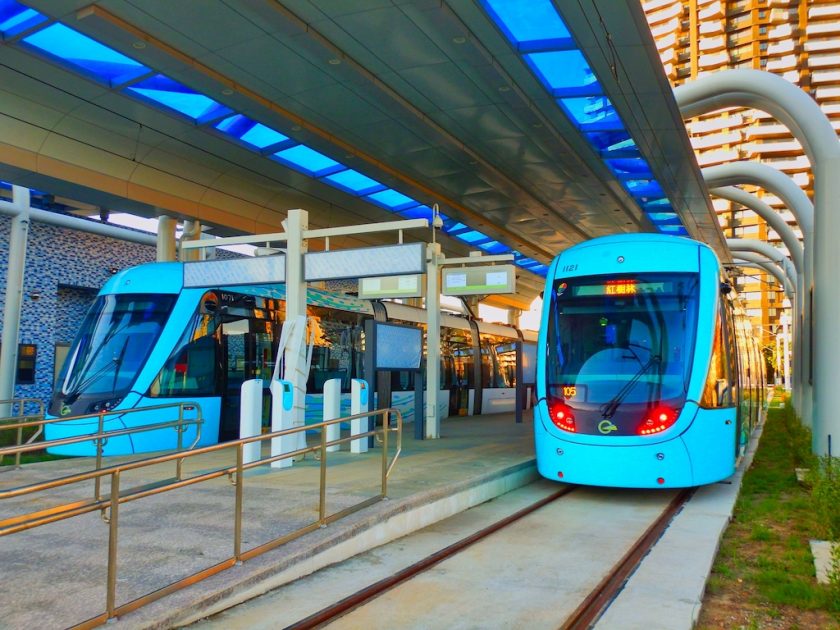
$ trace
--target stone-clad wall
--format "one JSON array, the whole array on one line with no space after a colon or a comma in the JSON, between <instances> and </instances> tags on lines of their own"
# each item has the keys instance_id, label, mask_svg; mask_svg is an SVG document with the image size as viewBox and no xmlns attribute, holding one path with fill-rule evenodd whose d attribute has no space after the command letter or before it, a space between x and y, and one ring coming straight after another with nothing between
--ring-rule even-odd
<instances>
[{"instance_id":1,"label":"stone-clad wall","mask_svg":"<svg viewBox=\"0 0 840 630\"><path fill-rule=\"evenodd\" d=\"M154 261L156 253L152 247L73 230L32 222L29 229L19 342L37 345L36 380L35 385L17 385L14 397L37 397L47 402L51 394L55 362L54 344L72 341L91 302L99 289L115 271L146 262ZM0 321L5 301L11 217L0 216Z\"/></svg>"}]
</instances>

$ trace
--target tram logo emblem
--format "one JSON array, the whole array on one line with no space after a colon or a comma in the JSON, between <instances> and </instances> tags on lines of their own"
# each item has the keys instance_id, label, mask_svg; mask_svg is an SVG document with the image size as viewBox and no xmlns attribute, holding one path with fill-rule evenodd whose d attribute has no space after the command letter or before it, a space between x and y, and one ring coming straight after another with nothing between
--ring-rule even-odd
<instances>
[{"instance_id":1,"label":"tram logo emblem","mask_svg":"<svg viewBox=\"0 0 840 630\"><path fill-rule=\"evenodd\" d=\"M598 430L603 434L608 434L618 430L618 427L609 420L605 419L598 424Z\"/></svg>"},{"instance_id":2,"label":"tram logo emblem","mask_svg":"<svg viewBox=\"0 0 840 630\"><path fill-rule=\"evenodd\" d=\"M65 404L61 406L60 410L60 414L61 416L65 416L71 413L71 407Z\"/></svg>"}]
</instances>

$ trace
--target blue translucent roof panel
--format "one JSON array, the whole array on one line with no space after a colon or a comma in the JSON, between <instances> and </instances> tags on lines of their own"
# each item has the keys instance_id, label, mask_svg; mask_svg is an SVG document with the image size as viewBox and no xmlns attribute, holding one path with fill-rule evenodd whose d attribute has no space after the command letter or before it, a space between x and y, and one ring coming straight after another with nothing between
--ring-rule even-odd
<instances>
[{"instance_id":1,"label":"blue translucent roof panel","mask_svg":"<svg viewBox=\"0 0 840 630\"><path fill-rule=\"evenodd\" d=\"M0 0L0 35L7 36L11 36L44 22L48 19L46 16L14 0Z\"/></svg>"},{"instance_id":2,"label":"blue translucent roof panel","mask_svg":"<svg viewBox=\"0 0 840 630\"><path fill-rule=\"evenodd\" d=\"M23 42L74 68L92 76L112 86L116 86L149 73L150 69L130 58L60 23L55 23L24 38Z\"/></svg>"},{"instance_id":3,"label":"blue translucent roof panel","mask_svg":"<svg viewBox=\"0 0 840 630\"><path fill-rule=\"evenodd\" d=\"M409 207L419 205L419 202L399 192L392 189L386 189L367 196L367 198L377 204L392 210L402 210Z\"/></svg>"},{"instance_id":4,"label":"blue translucent roof panel","mask_svg":"<svg viewBox=\"0 0 840 630\"><path fill-rule=\"evenodd\" d=\"M623 182L632 195L639 197L661 197L664 193L664 192L659 184L656 180L648 179L640 179L636 180L633 179Z\"/></svg>"},{"instance_id":5,"label":"blue translucent roof panel","mask_svg":"<svg viewBox=\"0 0 840 630\"><path fill-rule=\"evenodd\" d=\"M602 95L603 91L588 63L581 52L577 50L561 50L528 54L524 57L534 70L538 77L554 96L571 96Z\"/></svg>"},{"instance_id":6,"label":"blue translucent roof panel","mask_svg":"<svg viewBox=\"0 0 840 630\"><path fill-rule=\"evenodd\" d=\"M557 100L573 121L583 130L622 130L624 127L614 107L606 96L599 97L584 97L562 98Z\"/></svg>"},{"instance_id":7,"label":"blue translucent roof panel","mask_svg":"<svg viewBox=\"0 0 840 630\"><path fill-rule=\"evenodd\" d=\"M654 222L661 222L668 221L674 219L679 219L679 215L674 212L650 212L647 216Z\"/></svg>"},{"instance_id":8,"label":"blue translucent roof panel","mask_svg":"<svg viewBox=\"0 0 840 630\"><path fill-rule=\"evenodd\" d=\"M444 221L444 230L448 233L463 231L470 229L464 224L453 220L450 222Z\"/></svg>"},{"instance_id":9,"label":"blue translucent roof panel","mask_svg":"<svg viewBox=\"0 0 840 630\"><path fill-rule=\"evenodd\" d=\"M429 206L421 205L397 211L402 216L411 219L420 218L424 218L431 221L433 217L433 210ZM451 220L445 215L440 213L439 215L444 222Z\"/></svg>"},{"instance_id":10,"label":"blue translucent roof panel","mask_svg":"<svg viewBox=\"0 0 840 630\"><path fill-rule=\"evenodd\" d=\"M521 50L529 50L552 47L571 46L573 42L569 32L551 0L483 0L484 7L514 46Z\"/></svg>"},{"instance_id":11,"label":"blue translucent roof panel","mask_svg":"<svg viewBox=\"0 0 840 630\"><path fill-rule=\"evenodd\" d=\"M654 199L648 199L643 207L647 211L672 211L672 207L670 201L667 197L662 197Z\"/></svg>"},{"instance_id":12,"label":"blue translucent roof panel","mask_svg":"<svg viewBox=\"0 0 840 630\"><path fill-rule=\"evenodd\" d=\"M478 243L477 247L493 255L507 253L511 251L511 248L496 240L492 240L484 243Z\"/></svg>"},{"instance_id":13,"label":"blue translucent roof panel","mask_svg":"<svg viewBox=\"0 0 840 630\"><path fill-rule=\"evenodd\" d=\"M687 235L688 233L686 229L681 225L662 225L657 227L661 232L678 235Z\"/></svg>"},{"instance_id":14,"label":"blue translucent roof panel","mask_svg":"<svg viewBox=\"0 0 840 630\"><path fill-rule=\"evenodd\" d=\"M164 75L160 74L139 82L127 88L127 91L180 113L196 121L225 115L232 112L232 110L172 79Z\"/></svg>"},{"instance_id":15,"label":"blue translucent roof panel","mask_svg":"<svg viewBox=\"0 0 840 630\"><path fill-rule=\"evenodd\" d=\"M223 119L214 127L229 136L242 141L249 145L258 149L262 149L289 140L287 136L240 114Z\"/></svg>"},{"instance_id":16,"label":"blue translucent roof panel","mask_svg":"<svg viewBox=\"0 0 840 630\"><path fill-rule=\"evenodd\" d=\"M616 131L598 131L585 133L585 135L593 147L601 153L602 157L620 156L625 157L634 157L640 155L637 145L626 130L618 130Z\"/></svg>"},{"instance_id":17,"label":"blue translucent roof panel","mask_svg":"<svg viewBox=\"0 0 840 630\"><path fill-rule=\"evenodd\" d=\"M647 161L640 157L638 158L616 158L604 160L613 172L620 177L627 177L652 179L653 175Z\"/></svg>"},{"instance_id":18,"label":"blue translucent roof panel","mask_svg":"<svg viewBox=\"0 0 840 630\"><path fill-rule=\"evenodd\" d=\"M382 184L352 169L348 169L326 176L324 179L328 180L329 182L355 194L364 195L383 188Z\"/></svg>"},{"instance_id":19,"label":"blue translucent roof panel","mask_svg":"<svg viewBox=\"0 0 840 630\"><path fill-rule=\"evenodd\" d=\"M275 153L274 155L278 160L286 164L313 176L318 176L334 169L342 167L340 163L304 145L298 145Z\"/></svg>"},{"instance_id":20,"label":"blue translucent roof panel","mask_svg":"<svg viewBox=\"0 0 840 630\"><path fill-rule=\"evenodd\" d=\"M469 231L454 234L457 238L464 241L468 243L473 243L482 242L490 240L488 236L478 231L474 230L467 230Z\"/></svg>"}]
</instances>

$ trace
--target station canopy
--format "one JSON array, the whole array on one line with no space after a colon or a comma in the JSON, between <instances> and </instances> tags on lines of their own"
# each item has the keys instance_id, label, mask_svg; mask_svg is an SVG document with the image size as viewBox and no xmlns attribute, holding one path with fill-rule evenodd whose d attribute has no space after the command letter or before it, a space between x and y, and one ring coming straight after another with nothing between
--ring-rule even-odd
<instances>
[{"instance_id":1,"label":"station canopy","mask_svg":"<svg viewBox=\"0 0 840 630\"><path fill-rule=\"evenodd\" d=\"M541 0L219 0L25 0L0 0L0 179L43 192L50 204L68 212L93 213L109 207L151 217L160 214L199 219L212 235L276 232L288 208L307 208L312 228L430 216L436 202L444 222L439 239L448 255L513 253L517 270L517 296L497 297L497 303L525 307L539 290L551 259L569 245L598 235L644 231L691 236L711 244L721 255L726 248L639 0L576 3ZM380 243L381 235L335 239L333 247ZM428 234L409 233L405 240L430 238Z\"/></svg>"}]
</instances>

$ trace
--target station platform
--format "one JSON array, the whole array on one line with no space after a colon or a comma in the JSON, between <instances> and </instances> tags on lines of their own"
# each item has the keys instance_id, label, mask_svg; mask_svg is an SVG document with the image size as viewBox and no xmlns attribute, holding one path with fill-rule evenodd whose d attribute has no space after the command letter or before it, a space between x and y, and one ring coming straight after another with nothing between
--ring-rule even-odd
<instances>
[{"instance_id":1,"label":"station platform","mask_svg":"<svg viewBox=\"0 0 840 630\"><path fill-rule=\"evenodd\" d=\"M528 412L522 424L515 424L513 414L444 419L441 440L414 441L410 425L404 429L403 450L389 481L387 499L152 603L108 624L129 628L165 628L181 626L209 616L313 572L399 538L538 480L533 454L532 418ZM99 614L104 610L108 529L97 512L13 535L0 541L6 587L0 594L3 627L67 627ZM229 557L233 543L234 488L225 478L126 504L120 510L119 570L117 585L117 605L132 600ZM697 617L705 584L721 535L729 520L740 483L741 471L730 480L700 489L675 520L601 620L598 627L691 628ZM317 513L319 463L310 457L288 469L259 468L246 474L243 543L247 549L292 530ZM380 454L376 448L366 454L331 453L328 459L327 503L330 512L379 492ZM88 460L70 459L26 465L21 469L0 471L0 487L7 488L91 468ZM226 462L204 460L184 467L188 475ZM171 476L171 467L145 473L138 483ZM37 507L12 503L0 506L3 513ZM90 487L73 491L89 495Z\"/></svg>"}]
</instances>

